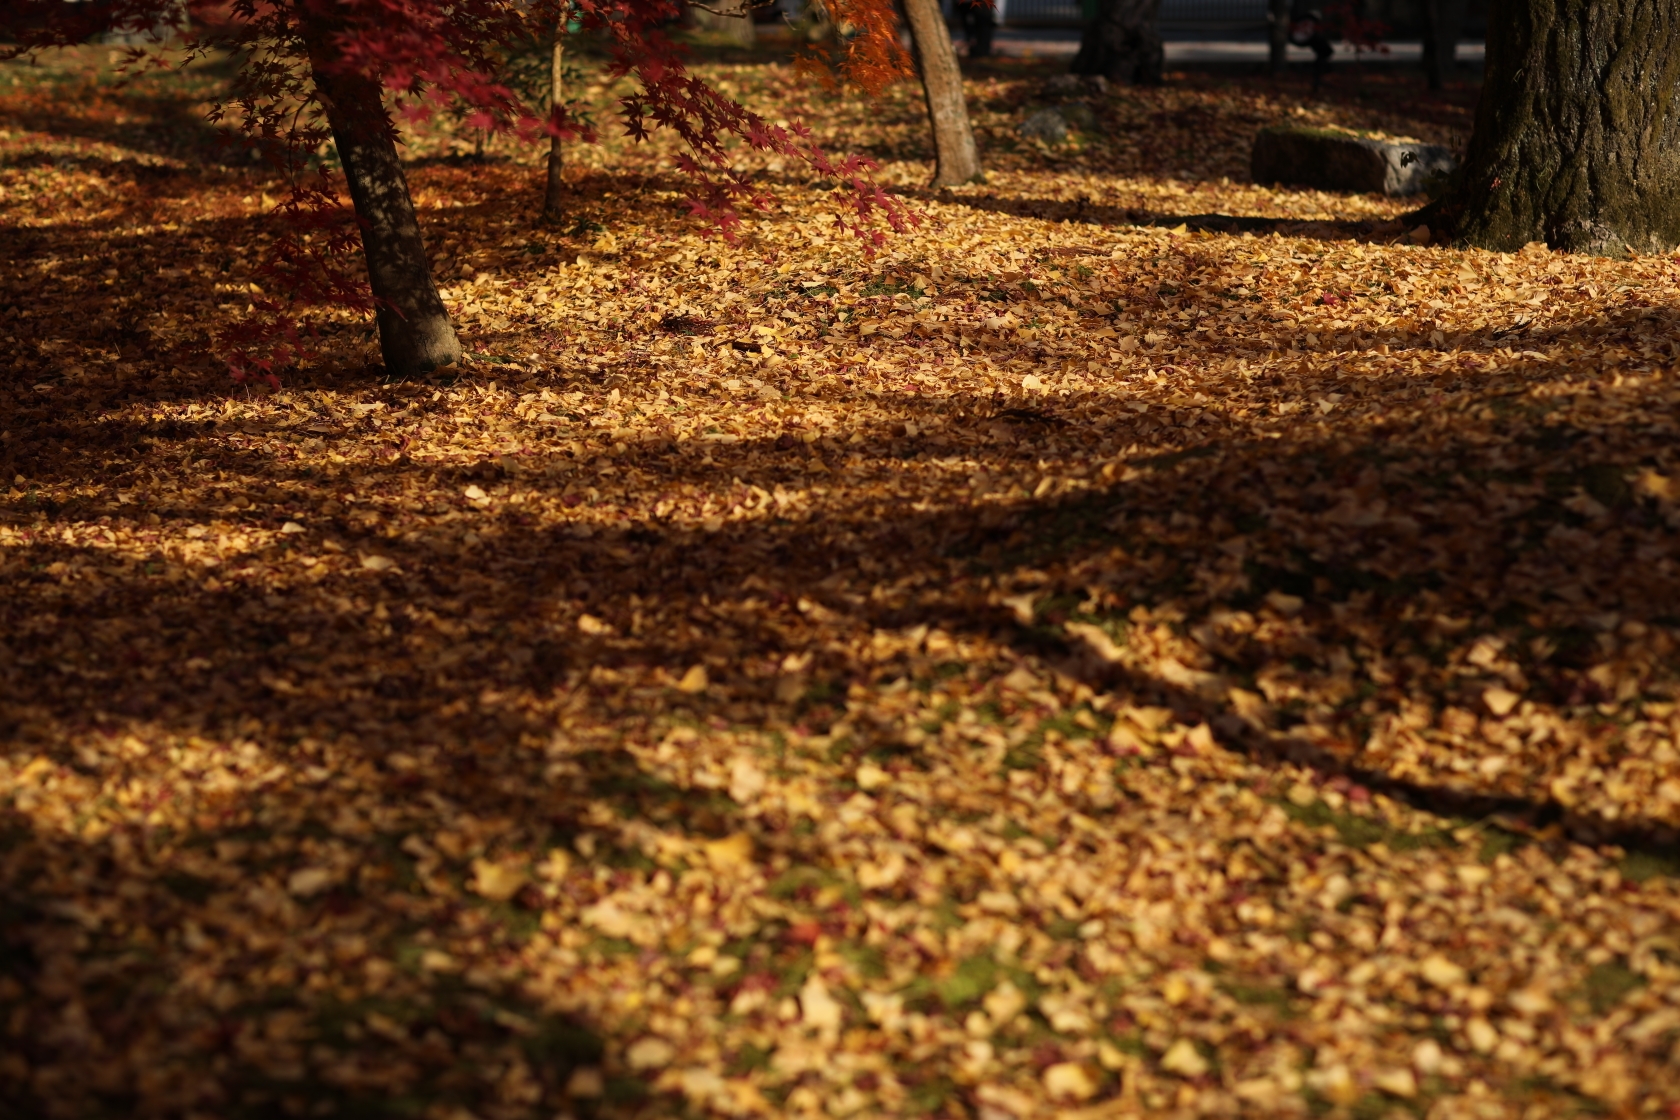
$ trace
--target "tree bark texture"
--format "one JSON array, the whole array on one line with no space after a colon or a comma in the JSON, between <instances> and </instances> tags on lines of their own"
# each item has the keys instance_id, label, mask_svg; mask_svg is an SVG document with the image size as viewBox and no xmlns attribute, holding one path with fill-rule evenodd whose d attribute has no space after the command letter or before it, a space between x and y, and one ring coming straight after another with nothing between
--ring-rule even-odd
<instances>
[{"instance_id":1,"label":"tree bark texture","mask_svg":"<svg viewBox=\"0 0 1680 1120\"><path fill-rule=\"evenodd\" d=\"M931 186L952 186L972 181L982 173L979 155L966 107L960 67L938 0L904 0L904 8L927 104L936 154L936 167Z\"/></svg>"},{"instance_id":2,"label":"tree bark texture","mask_svg":"<svg viewBox=\"0 0 1680 1120\"><path fill-rule=\"evenodd\" d=\"M561 138L554 134L551 138L547 160L545 193L542 216L544 220L551 223L560 221L564 214L563 193L563 155ZM551 82L550 95L552 111L557 111L564 103L563 74L563 60L566 17L563 11L555 30L551 56Z\"/></svg>"},{"instance_id":3,"label":"tree bark texture","mask_svg":"<svg viewBox=\"0 0 1680 1120\"><path fill-rule=\"evenodd\" d=\"M1103 76L1111 81L1147 85L1159 84L1163 78L1164 50L1158 27L1160 0L1100 0L1095 18L1084 28L1079 51L1071 67L1073 73Z\"/></svg>"},{"instance_id":4,"label":"tree bark texture","mask_svg":"<svg viewBox=\"0 0 1680 1120\"><path fill-rule=\"evenodd\" d=\"M713 0L707 5L727 14L721 15L699 8L690 8L695 28L720 35L733 45L751 47L756 43L756 32L752 11L748 9L746 0Z\"/></svg>"},{"instance_id":5,"label":"tree bark texture","mask_svg":"<svg viewBox=\"0 0 1680 1120\"><path fill-rule=\"evenodd\" d=\"M1287 73L1288 59L1289 31L1292 13L1292 0L1269 0L1268 12L1269 64L1270 73L1276 77ZM1437 0L1425 0L1426 4Z\"/></svg>"},{"instance_id":6,"label":"tree bark texture","mask_svg":"<svg viewBox=\"0 0 1680 1120\"><path fill-rule=\"evenodd\" d=\"M1457 243L1510 252L1539 239L1556 249L1606 255L1665 252L1680 243L1680 4L1672 0L1494 0L1489 13L1485 80L1465 163L1454 191L1416 215Z\"/></svg>"},{"instance_id":7,"label":"tree bark texture","mask_svg":"<svg viewBox=\"0 0 1680 1120\"><path fill-rule=\"evenodd\" d=\"M394 131L383 107L381 84L363 74L338 68L330 31L305 16L301 20L317 89L331 128L358 220L372 294L378 302L376 318L386 372L395 377L413 376L459 361L463 352L432 278L413 203L396 148Z\"/></svg>"}]
</instances>

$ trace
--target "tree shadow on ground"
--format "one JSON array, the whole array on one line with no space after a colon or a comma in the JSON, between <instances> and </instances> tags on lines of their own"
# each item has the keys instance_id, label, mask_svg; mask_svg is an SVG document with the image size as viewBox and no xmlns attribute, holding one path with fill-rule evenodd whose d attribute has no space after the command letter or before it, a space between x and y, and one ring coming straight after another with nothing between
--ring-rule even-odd
<instances>
[{"instance_id":1,"label":"tree shadow on ground","mask_svg":"<svg viewBox=\"0 0 1680 1120\"><path fill-rule=\"evenodd\" d=\"M426 905L396 906L369 920L362 893L416 891L414 861L387 835L364 848L360 872L303 901L259 870L246 882L226 874L230 864L212 853L281 851L300 833L325 834L327 824L303 801L270 792L256 805L225 804L190 831L123 830L93 841L70 830L44 830L12 805L0 810L0 1001L14 1019L5 1073L6 1115L111 1117L205 1112L263 1120L331 1109L341 1115L403 1118L428 1108L480 1108L499 1099L558 1099L575 1069L600 1067L603 1044L577 1017L553 1010L501 976L471 976L434 959ZM503 952L515 951L536 924L517 903L487 904L464 916ZM647 1091L635 1078L615 1077L606 1086L612 1097L635 1100ZM241 985L211 982L213 965L232 959ZM62 779L75 784L89 771L85 760ZM94 892L73 886L75 880L102 885Z\"/></svg>"},{"instance_id":2,"label":"tree shadow on ground","mask_svg":"<svg viewBox=\"0 0 1680 1120\"><path fill-rule=\"evenodd\" d=\"M1231 422L1193 407L1093 413L1089 398L887 397L842 440L763 439L639 448L637 492L699 482L737 503L718 524L650 515L618 521L588 495L622 467L557 451L463 465L392 459L350 479L289 470L254 432L235 473L271 469L288 492L269 512L238 510L200 486L163 512L211 527L199 546L128 558L57 538L55 517L16 506L35 538L10 556L0 617L0 731L36 781L84 791L92 816L50 826L14 807L0 858L9 1007L22 1017L25 1060L51 1073L31 1089L43 1108L94 1114L176 1103L268 1115L331 1098L352 1105L390 1083L434 1101L558 1101L569 1067L596 1060L576 1014L524 991L518 961L539 934L546 891L597 891L647 860L636 847L614 847L615 821L642 821L695 846L744 830L782 867L825 867L822 838L743 814L721 791L677 787L649 773L623 750L687 726L830 729L845 716L848 691L950 671L990 679L996 665L944 667L931 648L871 657L875 635L940 632L996 645L1000 657L1070 674L1129 703L1165 704L1257 757L1305 761L1445 813L1496 812L1535 832L1560 823L1579 839L1671 843L1672 818L1613 812L1604 787L1650 781L1646 738L1594 713L1657 711L1676 694L1676 519L1662 498L1628 483L1641 468L1671 471L1670 402L1634 385L1600 388L1615 423L1552 418L1543 399L1517 398L1489 418L1479 396L1398 417L1359 412L1381 386L1327 374L1294 390L1309 400L1333 389L1359 419L1332 430ZM96 800L143 765L149 744L169 744L180 781L156 802L157 826L102 826ZM480 862L535 858L557 846L583 854L590 876L534 880L497 901ZM152 1081L93 1074L138 1029ZM1516 734L1483 697L1521 682L1523 726L1570 733ZM199 954L229 955L248 989L199 985ZM160 464L193 451L191 430L150 432ZM576 951L636 958L637 942L581 933ZM766 955L805 951L774 922L754 936ZM613 1092L635 1093L637 1080L614 1062L629 1038L606 1039ZM564 514L533 517L519 494L563 498ZM506 966L463 973L458 946ZM697 664L710 676L703 692L678 687ZM922 509L893 496L914 473ZM800 493L828 486L819 521ZM285 516L301 517L304 533L275 532ZM427 400L429 388L396 386L392 394ZM174 1026L148 1035L160 1006Z\"/></svg>"},{"instance_id":3,"label":"tree shadow on ground","mask_svg":"<svg viewBox=\"0 0 1680 1120\"><path fill-rule=\"evenodd\" d=\"M801 520L765 516L714 530L655 521L595 529L586 502L574 521L538 529L496 494L575 492L608 464L537 455L441 466L396 459L356 483L361 510L342 508L344 482L290 471L272 511L236 508L237 488L168 507L171 517L204 524L233 516L255 533L294 515L309 521L301 540L276 539L251 553L256 568L333 540L350 557L379 552L403 574L343 573L368 599L359 607L298 584L252 599L243 573L212 590L176 561L110 570L79 546L37 544L11 607L10 672L34 677L39 696L62 695L51 722L77 723L91 706L173 727L210 728L237 718L246 689L268 688L282 724L316 736L357 725L345 715L364 708L380 726L408 727L482 687L465 681L438 694L424 660L404 651L414 622L366 624L371 605L439 595L468 611L473 556L493 557L518 587L511 618L582 613L612 621L629 598L711 601L772 592L788 611L798 588L953 579L949 610L835 601L862 628L995 626L997 609L957 589L993 584L1015 571L1055 569L1113 592L1118 601L1198 617L1265 610L1272 593L1301 599L1308 677L1325 672L1326 651L1357 640L1347 618L1394 629L1380 646L1438 656L1478 632L1499 637L1533 702L1561 710L1605 701L1607 685L1590 675L1606 645L1590 636L1608 615L1649 629L1669 626L1673 564L1627 561L1667 555L1674 531L1659 500L1641 496L1626 477L1668 458L1654 418L1605 429L1551 421L1543 404L1518 400L1487 417L1468 394L1438 418L1371 417L1362 443L1343 436L1305 440L1209 431L1192 410L1086 421L1077 403L980 398L893 402L892 419L858 429L856 443L816 445L857 496L827 507L825 537L814 540ZM557 681L586 665L659 665L674 671L707 657L706 642L560 635L521 622L503 643L435 641L431 654L453 664L471 646L485 687ZM786 491L813 481L811 448L786 438L729 445L669 444L638 449L647 487L684 484ZM883 512L874 488L907 470L961 481L948 509L910 517ZM419 520L441 528L468 518L480 541L466 550L423 532L393 541L380 530L393 494L427 494ZM1207 661L1245 680L1282 655L1260 639L1208 638ZM325 672L325 660L360 667L373 693L337 701L338 686L263 683ZM1085 480L1064 500L1024 498L1016 478ZM450 716L456 739L496 733L472 703ZM1528 616L1547 607L1578 616L1575 630L1538 630ZM131 674L125 665L184 665L197 660L216 668L181 675ZM777 623L767 623L741 656L777 655ZM1136 451L1095 471L1088 449L1129 445ZM1473 673L1461 687L1467 707L1498 671ZM226 466L254 474L266 453L254 446ZM457 494L473 481L490 485L491 509ZM70 629L43 631L34 620L45 606ZM122 620L138 604L156 620L140 629ZM1349 409L1362 387L1331 378ZM1174 555L1216 565L1184 571ZM1107 482L1118 469L1148 481ZM150 437L175 448L180 432ZM855 446L862 462L839 461Z\"/></svg>"},{"instance_id":4,"label":"tree shadow on ground","mask_svg":"<svg viewBox=\"0 0 1680 1120\"><path fill-rule=\"evenodd\" d=\"M250 161L237 146L229 146L230 132L211 123L205 115L205 102L221 93L236 64L226 58L193 66L185 75L171 74L161 79L143 74L124 84L89 83L81 80L61 82L52 99L9 102L0 115L14 129L54 136L107 144L155 158L182 161L193 169L250 166ZM158 81L175 83L177 88L153 89ZM82 112L64 111L66 102L80 105ZM93 107L110 108L109 112L92 112ZM87 48L88 53L101 53L102 49Z\"/></svg>"},{"instance_id":5,"label":"tree shadow on ground","mask_svg":"<svg viewBox=\"0 0 1680 1120\"><path fill-rule=\"evenodd\" d=\"M1263 562L1246 546L1220 610L1258 610L1272 590L1343 602L1360 592L1375 614L1424 598L1449 617L1466 610L1497 632L1500 618L1577 594L1583 611L1661 627L1670 602L1668 564L1623 567L1613 544L1661 557L1672 533L1659 501L1640 496L1625 475L1667 462L1662 414L1605 431L1558 419L1544 400L1499 394L1492 417L1469 390L1436 417L1371 413L1358 442L1331 434L1305 441L1258 425L1244 438L1213 430L1190 408L1087 418L1076 401L958 398L891 401L890 416L854 432L867 458L848 470L853 499L826 507L852 537L842 551L805 541L798 521L743 525L745 551L775 558L759 579L781 571L788 590L853 569L879 579L910 578L920 566L956 564L974 574L1053 563L1071 570L1117 546L1138 554L1126 565L1147 572L1151 553L1172 548L1115 522L1160 523L1161 537L1174 537L1173 519L1236 539L1277 536ZM739 575L687 559L712 538L723 553L737 548L728 538L650 521L584 538L563 527L527 534L516 506L500 505L486 517L458 489L476 480L502 489L575 490L611 464L551 452L432 466L397 455L357 483L367 512L320 512L344 492L344 483L276 462L262 440L282 432L246 432L247 446L218 451L218 468L284 486L278 498L233 483L169 507L170 516L201 523L233 516L257 533L297 515L353 553L381 549L411 574L386 580L394 590L465 563L427 541L389 541L380 535L386 495L410 489L429 496L422 514L439 526L468 514L481 522L478 551L534 568L520 583L532 611L548 596L586 596L585 610L610 609L590 573L604 573L613 594L730 595ZM810 448L791 437L727 445L671 443L634 448L648 485L701 484L727 488L735 478L767 490L811 485ZM956 476L973 500L924 517L878 516L869 477L916 469L938 490L960 447ZM1602 693L1560 652L1523 661L1530 697L1563 708ZM179 663L209 654L231 671L230 649L254 654L253 667L223 674L211 692L280 668L255 654L277 647L276 631L259 626L227 647L172 648L147 662ZM233 609L243 598L233 583L220 594L189 602L163 633L193 634L199 620L230 620L230 636L270 610ZM1078 501L1022 500L1010 486L1015 473L1086 480ZM199 686L184 679L104 689L109 704L141 716L141 699L180 688L190 708ZM157 427L118 438L154 443L157 468L192 447L193 428ZM80 547L42 545L32 587L53 599L69 592L43 570L61 561L76 570ZM1149 485L1118 485L1092 474L1092 455L1129 444L1135 450L1105 466L1147 473ZM1327 373L1320 385L1299 386L1305 397L1341 389L1344 410L1358 410L1377 388ZM1185 574L1175 570L1146 599L1214 610L1209 591L1173 587ZM346 623L338 608L276 613L324 632ZM184 588L162 576L112 590L118 599L148 587L169 596ZM871 608L857 617L873 626L910 625L918 620ZM50 442L34 465L55 475L50 457L83 441ZM102 509L51 510L27 503L16 511L98 517ZM17 633L29 633L27 592L17 599ZM1320 646L1339 628L1333 612L1318 621ZM835 463L851 444L834 442L815 448ZM581 664L607 656L574 637ZM319 543L276 541L276 558ZM48 634L41 665L57 664ZM96 677L121 676L115 663L97 668ZM1236 657L1235 668L1250 674L1259 666ZM1119 589L1135 577L1109 573ZM1577 657L1596 658L1592 642Z\"/></svg>"},{"instance_id":6,"label":"tree shadow on ground","mask_svg":"<svg viewBox=\"0 0 1680 1120\"><path fill-rule=\"evenodd\" d=\"M1214 213L1186 214L1160 212L1141 208L1104 206L1083 198L1073 199L1007 198L991 195L901 189L899 193L932 201L1011 216L1033 218L1049 222L1071 222L1106 227L1175 228L1182 225L1189 232L1274 234L1328 241L1360 241L1387 244L1396 240L1404 231L1397 223L1373 220L1328 220L1237 216Z\"/></svg>"}]
</instances>

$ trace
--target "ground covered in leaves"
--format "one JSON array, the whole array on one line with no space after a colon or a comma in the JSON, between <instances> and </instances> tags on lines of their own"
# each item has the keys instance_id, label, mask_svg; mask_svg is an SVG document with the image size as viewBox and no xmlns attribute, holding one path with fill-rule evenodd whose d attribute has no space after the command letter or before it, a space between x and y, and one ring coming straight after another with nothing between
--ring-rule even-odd
<instances>
[{"instance_id":1,"label":"ground covered in leaves","mask_svg":"<svg viewBox=\"0 0 1680 1120\"><path fill-rule=\"evenodd\" d=\"M474 363L434 382L385 383L363 323L328 321L324 355L272 393L234 392L206 350L211 333L244 313L277 186L218 150L197 116L217 71L112 88L100 50L0 70L0 1115L60 1116L932 1116L984 1118L1284 1115L1461 1118L1674 1115L1680 1038L1680 798L1674 261L1469 252L1417 244L1395 201L1255 187L1244 177L1248 136L1284 118L1442 140L1467 131L1471 90L1425 102L1417 77L1376 71L1309 105L1301 87L1201 74L1085 100L1090 126L1057 149L1016 138L1023 113L1059 101L1041 69L999 66L971 86L990 182L928 196L915 91L874 104L805 89L779 64L712 66L745 98L881 158L922 221L872 258L822 220L831 195L783 165L761 169L780 202L734 247L696 236L663 147L576 152L570 224L535 226L536 155L435 130L412 145L415 192Z\"/></svg>"}]
</instances>

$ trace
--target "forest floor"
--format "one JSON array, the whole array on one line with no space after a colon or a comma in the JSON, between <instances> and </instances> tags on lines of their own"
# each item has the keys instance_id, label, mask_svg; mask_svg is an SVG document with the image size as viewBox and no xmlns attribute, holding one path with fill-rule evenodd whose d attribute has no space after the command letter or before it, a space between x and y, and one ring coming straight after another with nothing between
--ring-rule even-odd
<instances>
[{"instance_id":1,"label":"forest floor","mask_svg":"<svg viewBox=\"0 0 1680 1120\"><path fill-rule=\"evenodd\" d=\"M1680 1115L1680 753L1676 261L1454 250L1412 243L1401 201L1254 186L1245 171L1253 131L1289 119L1461 142L1475 90L1429 99L1411 73L1340 74L1326 99L1236 74L1175 74L1165 87L1089 98L1093 127L1056 149L1015 136L1023 111L1051 100L1045 68L998 61L970 86L990 181L930 195L919 93L899 87L879 103L807 89L783 63L747 57L703 66L744 99L878 158L921 222L872 257L831 226L827 186L759 161L775 202L734 246L700 236L663 143L574 150L571 224L537 227L538 153L435 130L411 145L413 187L472 363L425 382L385 381L364 322L328 319L325 352L270 392L234 388L207 348L245 310L279 186L216 148L201 115L216 68L113 86L104 49L0 66L0 1103L0 1116L934 1116L997 1119L1197 1115L1479 1118Z\"/></svg>"}]
</instances>

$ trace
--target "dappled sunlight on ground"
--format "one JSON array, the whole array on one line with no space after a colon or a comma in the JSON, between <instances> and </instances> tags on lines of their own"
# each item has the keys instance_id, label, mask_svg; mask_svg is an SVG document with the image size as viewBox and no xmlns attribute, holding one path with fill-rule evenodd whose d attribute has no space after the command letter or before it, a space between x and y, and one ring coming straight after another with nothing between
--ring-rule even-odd
<instances>
[{"instance_id":1,"label":"dappled sunlight on ground","mask_svg":"<svg viewBox=\"0 0 1680 1120\"><path fill-rule=\"evenodd\" d=\"M1258 188L1245 181L1246 136L1294 104L1266 85L1201 77L1101 101L1102 128L1057 151L1009 139L1044 73L1002 65L973 89L993 175L986 184L928 195L913 90L893 94L869 135L921 222L872 257L822 219L830 195L786 166L763 171L778 200L734 247L696 234L659 152L578 155L569 225L535 227L536 161L434 135L412 146L430 248L473 362L425 382L387 383L365 324L324 316L322 355L271 391L233 390L206 347L247 306L276 184L211 159L187 113L123 146L127 95L0 84L0 582L0 1095L44 1115L537 1117L674 1114L1030 1117L1302 1114L1521 1118L1671 1109L1676 1037L1677 638L1674 261L1464 252L1411 244L1399 201ZM1450 100L1410 116L1397 82L1304 110L1310 120L1442 140L1464 109ZM758 66L731 80L844 140L862 129L862 103L794 102L784 72Z\"/></svg>"}]
</instances>

